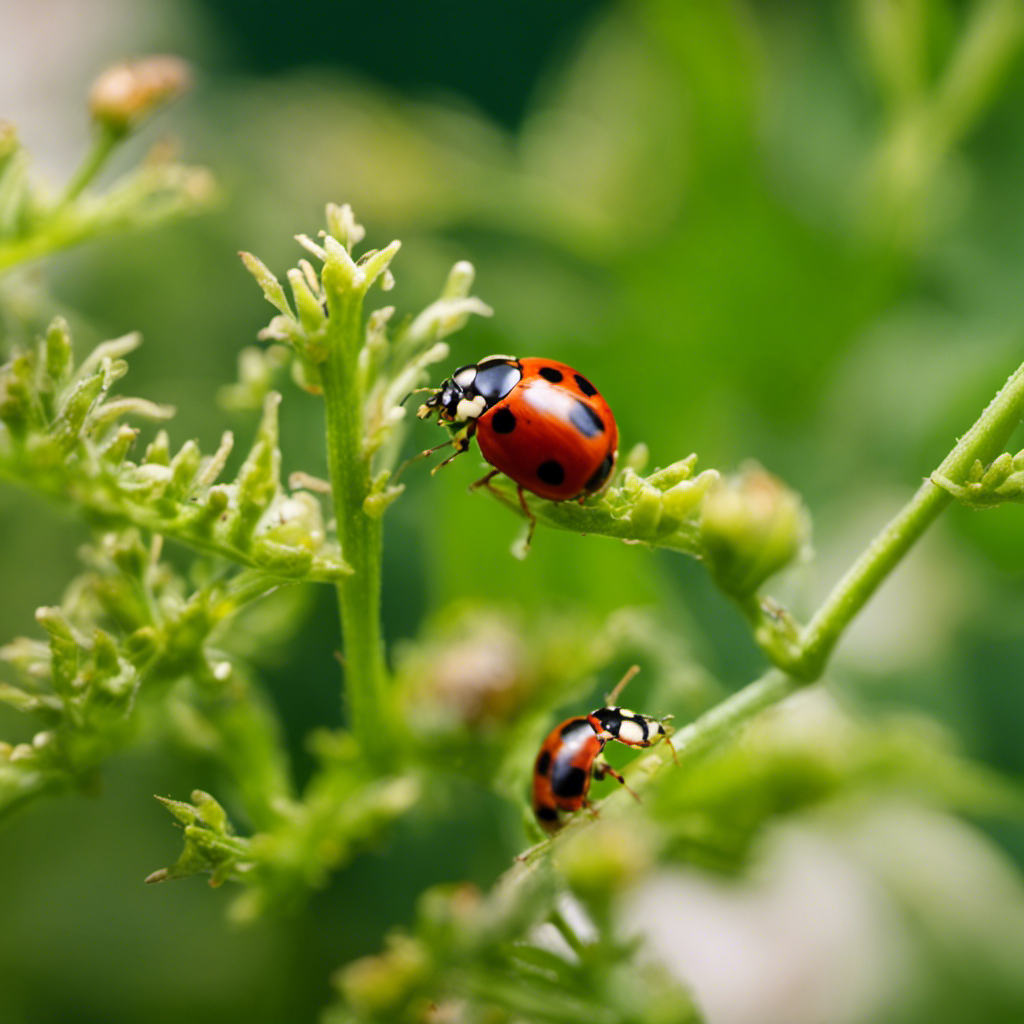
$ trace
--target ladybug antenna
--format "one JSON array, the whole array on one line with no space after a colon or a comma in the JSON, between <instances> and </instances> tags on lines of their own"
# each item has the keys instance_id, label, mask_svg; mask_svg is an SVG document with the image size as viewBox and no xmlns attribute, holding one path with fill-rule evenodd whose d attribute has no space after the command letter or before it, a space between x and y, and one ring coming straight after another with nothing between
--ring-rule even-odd
<instances>
[{"instance_id":1,"label":"ladybug antenna","mask_svg":"<svg viewBox=\"0 0 1024 1024\"><path fill-rule=\"evenodd\" d=\"M400 406L404 406L405 402L414 394L426 392L432 392L438 390L431 387L420 387L412 390L404 396L398 404Z\"/></svg>"},{"instance_id":2,"label":"ladybug antenna","mask_svg":"<svg viewBox=\"0 0 1024 1024\"><path fill-rule=\"evenodd\" d=\"M633 664L626 672L619 682L610 693L606 695L605 700L607 705L613 705L621 692L625 687L640 670L640 665Z\"/></svg>"}]
</instances>

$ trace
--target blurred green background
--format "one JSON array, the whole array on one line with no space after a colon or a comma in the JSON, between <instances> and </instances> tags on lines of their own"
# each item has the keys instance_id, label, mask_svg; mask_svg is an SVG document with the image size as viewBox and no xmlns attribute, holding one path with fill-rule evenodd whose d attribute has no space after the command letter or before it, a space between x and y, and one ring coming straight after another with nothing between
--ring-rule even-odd
<instances>
[{"instance_id":1,"label":"blurred green background","mask_svg":"<svg viewBox=\"0 0 1024 1024\"><path fill-rule=\"evenodd\" d=\"M582 368L616 409L624 449L644 440L655 466L698 452L701 466L731 470L754 458L803 494L814 515L816 558L777 587L798 613L811 612L847 564L944 455L1021 359L1024 280L1024 69L1011 38L980 71L976 106L915 137L914 114L936 86L977 10L1001 4L904 3L920 24L901 35L871 22L872 2L437 3L248 5L233 1L66 0L8 11L0 51L9 111L42 171L61 181L85 146L84 94L97 70L122 55L169 50L193 61L198 86L158 123L222 180L225 200L214 214L65 254L49 266L41 316L67 314L81 347L138 328L146 342L133 361L128 391L178 406L172 438L196 437L210 450L226 426L247 437L256 417L220 411L214 397L270 313L234 254L249 249L279 273L297 258L292 234L318 230L325 201L351 202L373 246L402 238L391 302L412 313L434 298L455 259L474 262L478 293L497 313L455 336L450 369L492 352L550 356ZM327 998L329 972L345 959L378 949L385 928L408 919L417 893L431 882L469 878L486 886L508 863L495 797L467 791L466 810L405 826L392 846L361 858L300 916L235 929L223 919L229 896L192 881L144 889L140 879L173 856L176 838L151 795L216 787L200 768L149 748L111 765L98 798L64 797L26 810L0 832L0 1022L308 1021ZM977 760L1017 778L1024 769L1022 514L1013 506L982 514L953 508L880 592L838 650L828 684L843 702L869 715L896 708L936 716ZM385 629L397 644L455 599L603 615L625 606L658 606L705 668L730 690L752 679L763 664L742 620L696 565L678 556L542 530L527 562L508 557L519 523L486 496L465 493L480 467L470 456L433 478L418 465L386 525ZM0 640L35 631L34 608L58 600L86 529L24 494L0 492ZM326 588L304 592L305 626L298 637L262 637L254 656L301 760L302 736L316 724L338 724L335 596ZM320 405L290 388L282 414L283 470L325 474ZM1024 829L985 823L996 843L984 855L1024 862ZM973 994L947 1020L1019 1020L1024 1001L993 1004L978 1018ZM436 430L416 424L409 452L437 443ZM41 282L28 274L15 285L25 303L37 300ZM837 1020L917 1020L870 1010ZM14 737L24 724L0 713L0 734ZM1024 908L1017 880L1007 882L1006 904Z\"/></svg>"}]
</instances>

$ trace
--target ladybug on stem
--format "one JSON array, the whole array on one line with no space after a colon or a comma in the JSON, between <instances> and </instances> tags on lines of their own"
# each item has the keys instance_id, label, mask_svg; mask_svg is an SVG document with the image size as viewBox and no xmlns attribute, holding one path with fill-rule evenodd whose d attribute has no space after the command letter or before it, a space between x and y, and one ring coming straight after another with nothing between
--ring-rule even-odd
<instances>
[{"instance_id":1,"label":"ladybug on stem","mask_svg":"<svg viewBox=\"0 0 1024 1024\"><path fill-rule=\"evenodd\" d=\"M618 430L611 409L591 382L568 365L547 359L491 356L476 364L460 367L429 395L416 414L424 419L436 414L437 421L456 432L451 440L424 452L424 456L454 443L455 453L436 467L435 471L469 449L471 439L476 436L484 459L495 468L472 487L487 486L497 473L504 473L517 484L520 505L530 522L530 536L536 521L525 502L524 490L553 501L584 498L601 490L608 482L617 458Z\"/></svg>"},{"instance_id":2,"label":"ladybug on stem","mask_svg":"<svg viewBox=\"0 0 1024 1024\"><path fill-rule=\"evenodd\" d=\"M557 831L563 824L560 812L573 812L589 806L588 794L592 778L600 780L609 775L621 784L639 801L639 797L626 783L622 775L605 762L602 755L607 741L615 740L628 746L648 748L669 734L664 724L671 716L657 719L611 704L627 683L640 669L634 665L606 699L610 704L586 715L567 719L550 732L542 745L534 766L532 786L532 805L538 823L547 832ZM674 747L669 744L674 760L678 761Z\"/></svg>"}]
</instances>

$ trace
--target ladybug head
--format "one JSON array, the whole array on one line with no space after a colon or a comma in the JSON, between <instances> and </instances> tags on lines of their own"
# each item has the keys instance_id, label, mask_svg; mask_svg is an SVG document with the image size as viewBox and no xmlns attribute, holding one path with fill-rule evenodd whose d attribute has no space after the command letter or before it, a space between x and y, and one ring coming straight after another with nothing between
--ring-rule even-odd
<instances>
[{"instance_id":1,"label":"ladybug head","mask_svg":"<svg viewBox=\"0 0 1024 1024\"><path fill-rule=\"evenodd\" d=\"M510 357L496 356L475 364L460 367L436 389L417 411L418 418L428 418L436 411L440 422L462 424L478 418L511 390L523 378L520 364Z\"/></svg>"},{"instance_id":2,"label":"ladybug head","mask_svg":"<svg viewBox=\"0 0 1024 1024\"><path fill-rule=\"evenodd\" d=\"M419 419L428 418L436 411L439 422L452 423L461 423L476 418L484 412L486 407L485 400L474 392L471 385L473 375L469 375L470 387L465 387L459 380L466 380L465 370L472 370L476 367L466 367L456 371L451 377L443 381L440 387L435 390L420 407L417 412Z\"/></svg>"}]
</instances>

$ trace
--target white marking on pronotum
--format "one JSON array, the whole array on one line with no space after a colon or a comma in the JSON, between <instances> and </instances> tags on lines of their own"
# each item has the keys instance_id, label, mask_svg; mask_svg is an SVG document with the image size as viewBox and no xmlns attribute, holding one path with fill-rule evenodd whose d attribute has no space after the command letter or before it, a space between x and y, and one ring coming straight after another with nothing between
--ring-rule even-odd
<instances>
[{"instance_id":1,"label":"white marking on pronotum","mask_svg":"<svg viewBox=\"0 0 1024 1024\"><path fill-rule=\"evenodd\" d=\"M646 731L642 722L636 719L624 719L621 724L618 735L619 740L628 744L638 745L644 743L647 737Z\"/></svg>"},{"instance_id":2,"label":"white marking on pronotum","mask_svg":"<svg viewBox=\"0 0 1024 1024\"><path fill-rule=\"evenodd\" d=\"M459 386L464 389L469 387L475 379L477 370L475 366L471 366L462 369L452 376L453 381Z\"/></svg>"},{"instance_id":3,"label":"white marking on pronotum","mask_svg":"<svg viewBox=\"0 0 1024 1024\"><path fill-rule=\"evenodd\" d=\"M458 404L456 410L456 419L464 421L478 418L484 411L486 406L486 402L483 396L477 396L473 400L466 399L461 399Z\"/></svg>"}]
</instances>

